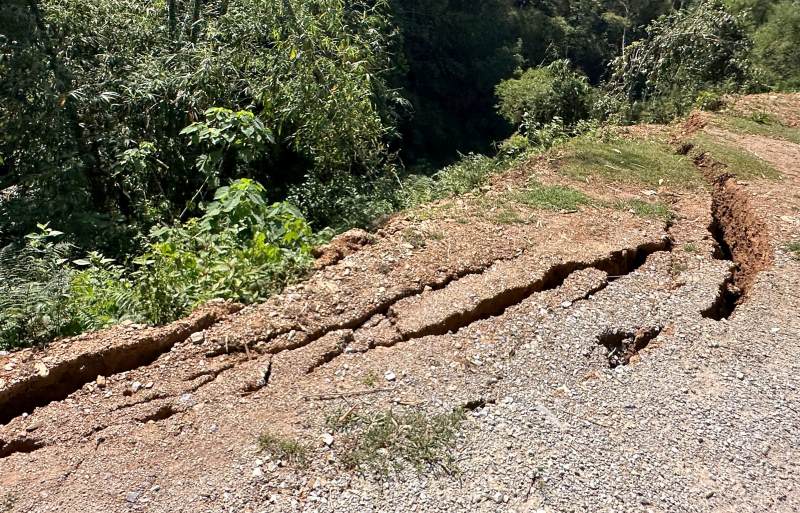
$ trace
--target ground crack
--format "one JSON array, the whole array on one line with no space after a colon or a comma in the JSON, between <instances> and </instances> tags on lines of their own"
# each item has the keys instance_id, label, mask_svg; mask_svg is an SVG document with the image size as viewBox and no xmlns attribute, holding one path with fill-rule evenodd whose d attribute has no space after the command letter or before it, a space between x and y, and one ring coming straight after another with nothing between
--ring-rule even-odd
<instances>
[{"instance_id":1,"label":"ground crack","mask_svg":"<svg viewBox=\"0 0 800 513\"><path fill-rule=\"evenodd\" d=\"M65 398L99 376L109 376L151 364L160 356L171 349L176 343L186 340L191 334L208 328L219 321L226 315L241 307L232 305L224 305L199 312L189 318L181 320L163 328L152 328L150 332L143 334L140 339L124 344L112 344L102 351L79 354L49 369L47 373L32 375L0 391L0 424L5 424L24 413L31 413L34 409Z\"/></svg>"}]
</instances>

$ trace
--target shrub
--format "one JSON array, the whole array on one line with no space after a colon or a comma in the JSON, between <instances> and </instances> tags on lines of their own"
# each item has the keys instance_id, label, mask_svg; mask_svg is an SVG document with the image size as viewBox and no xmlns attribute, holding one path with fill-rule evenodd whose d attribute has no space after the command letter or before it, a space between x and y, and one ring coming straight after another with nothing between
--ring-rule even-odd
<instances>
[{"instance_id":1,"label":"shrub","mask_svg":"<svg viewBox=\"0 0 800 513\"><path fill-rule=\"evenodd\" d=\"M503 81L496 87L496 94L499 99L498 112L516 127L525 120L529 125L546 124L558 116L566 126L573 126L578 120L588 118L590 111L592 89L585 76L572 70L568 60L557 60L549 65L526 70L520 77Z\"/></svg>"},{"instance_id":2,"label":"shrub","mask_svg":"<svg viewBox=\"0 0 800 513\"><path fill-rule=\"evenodd\" d=\"M694 107L704 111L719 111L724 105L724 101L721 94L714 91L704 90L697 95L694 102Z\"/></svg>"},{"instance_id":3,"label":"shrub","mask_svg":"<svg viewBox=\"0 0 800 513\"><path fill-rule=\"evenodd\" d=\"M685 112L692 104L700 91L705 89L738 90L755 87L756 76L748 58L751 45L743 16L731 14L716 0L705 0L685 9L679 9L658 18L647 27L647 37L628 46L623 54L614 60L611 88L625 100L634 104L631 117L660 121L666 121Z\"/></svg>"},{"instance_id":4,"label":"shrub","mask_svg":"<svg viewBox=\"0 0 800 513\"><path fill-rule=\"evenodd\" d=\"M204 213L201 217L173 227L162 227L151 231L149 250L134 261L138 267L131 277L136 285L144 316L152 322L163 323L185 314L199 304L213 298L223 298L248 303L259 301L280 290L288 283L304 275L312 263L311 249L316 240L308 224L297 209L286 202L266 204L264 187L250 179L240 179L230 186L218 189L213 202L203 207Z\"/></svg>"},{"instance_id":5,"label":"shrub","mask_svg":"<svg viewBox=\"0 0 800 513\"><path fill-rule=\"evenodd\" d=\"M147 251L134 260L136 267L132 272L97 253L90 253L86 258L71 260L75 249L71 244L57 241L63 234L42 225L39 233L29 235L23 248L6 247L0 250L0 347L8 348L48 342L54 338L102 328L124 319L161 324L177 319L208 299L223 298L248 303L259 301L280 290L289 282L303 276L312 262L311 248L318 240L298 210L288 203L267 204L263 186L243 178L217 190L214 201L204 207L202 216L174 226L153 229L147 242Z\"/></svg>"},{"instance_id":6,"label":"shrub","mask_svg":"<svg viewBox=\"0 0 800 513\"><path fill-rule=\"evenodd\" d=\"M757 62L765 71L770 80L783 88L792 89L800 89L800 8L797 3L790 0L784 0L772 6L767 23L759 28L754 37L755 41L754 54Z\"/></svg>"},{"instance_id":7,"label":"shrub","mask_svg":"<svg viewBox=\"0 0 800 513\"><path fill-rule=\"evenodd\" d=\"M39 224L39 232L27 236L24 247L18 248L10 246L0 249L0 348L6 349L42 343L59 336L73 333L77 328L72 321L69 309L69 289L73 271L66 264L74 248L69 243L56 241L64 234Z\"/></svg>"}]
</instances>

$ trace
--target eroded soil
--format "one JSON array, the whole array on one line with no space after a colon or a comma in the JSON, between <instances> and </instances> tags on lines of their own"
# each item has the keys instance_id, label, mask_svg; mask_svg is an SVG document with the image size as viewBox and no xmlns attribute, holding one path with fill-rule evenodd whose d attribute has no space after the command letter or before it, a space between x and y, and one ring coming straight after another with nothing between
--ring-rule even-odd
<instances>
[{"instance_id":1,"label":"eroded soil","mask_svg":"<svg viewBox=\"0 0 800 513\"><path fill-rule=\"evenodd\" d=\"M186 319L161 328L127 325L0 357L0 511L195 511L794 511L798 509L800 324L798 320L800 264L785 245L800 238L800 163L782 158L796 150L786 141L771 140L763 158L781 159L782 179L739 181L719 162L695 159L707 186L696 190L644 190L640 187L570 181L542 160L495 178L490 189L439 203L420 213L397 216L375 234L350 232L320 251L316 272L306 281L257 306L212 303ZM432 415L465 407L465 418L451 446L453 467L405 470L384 475L346 466L343 440L328 421L371 412L422 411ZM599 200L574 212L517 207L517 222L497 222L490 198L525 185L535 175L536 182L571 185ZM257 437L265 433L302 443L309 453L302 467L260 450ZM605 204L610 197L653 199L653 195L673 209L674 219L649 218ZM730 140L701 123L690 128ZM649 128L631 138L663 132L664 128Z\"/></svg>"}]
</instances>

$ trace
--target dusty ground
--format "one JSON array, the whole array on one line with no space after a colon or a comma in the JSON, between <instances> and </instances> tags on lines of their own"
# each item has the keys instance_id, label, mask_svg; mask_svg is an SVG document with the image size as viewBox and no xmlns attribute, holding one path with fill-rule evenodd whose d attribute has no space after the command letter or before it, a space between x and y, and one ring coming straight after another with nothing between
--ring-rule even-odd
<instances>
[{"instance_id":1,"label":"dusty ground","mask_svg":"<svg viewBox=\"0 0 800 513\"><path fill-rule=\"evenodd\" d=\"M785 245L800 238L800 148L793 143L693 126L769 161L784 175L780 180L736 181L719 163L697 157L698 173L706 174L707 188L693 191L650 190L608 183L571 183L597 198L630 197L667 201L677 214L671 222L595 205L565 212L518 208L515 222L498 222L492 197L525 184L533 173L541 183L571 184L545 161L522 167L494 180L490 189L398 217L373 236L354 232L320 253L319 269L309 280L258 306L212 304L187 319L159 329L130 325L53 344L45 351L23 351L0 358L0 512L514 511L796 511L800 509L800 298L800 263ZM465 416L448 448L448 466L381 472L346 465L346 437L327 422L385 411L421 411L432 416L461 408ZM265 433L308 446L304 466L258 448L257 438ZM773 102L780 113L800 112L800 98L783 96ZM756 98L736 105L769 108L770 99Z\"/></svg>"}]
</instances>

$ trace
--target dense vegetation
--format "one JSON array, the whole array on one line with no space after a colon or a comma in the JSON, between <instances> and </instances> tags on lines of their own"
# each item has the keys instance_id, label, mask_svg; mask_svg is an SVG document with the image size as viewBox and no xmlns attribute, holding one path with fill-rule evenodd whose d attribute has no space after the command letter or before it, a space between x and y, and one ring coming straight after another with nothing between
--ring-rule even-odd
<instances>
[{"instance_id":1,"label":"dense vegetation","mask_svg":"<svg viewBox=\"0 0 800 513\"><path fill-rule=\"evenodd\" d=\"M26 345L127 319L166 323L213 296L249 302L260 300L307 272L311 248L332 232L352 226L371 226L392 211L473 188L507 162L607 122L666 121L696 105L713 106L722 93L800 87L800 6L792 0L696 0L677 4L664 0L486 0L96 0L4 0L0 14L0 346Z\"/></svg>"}]
</instances>

